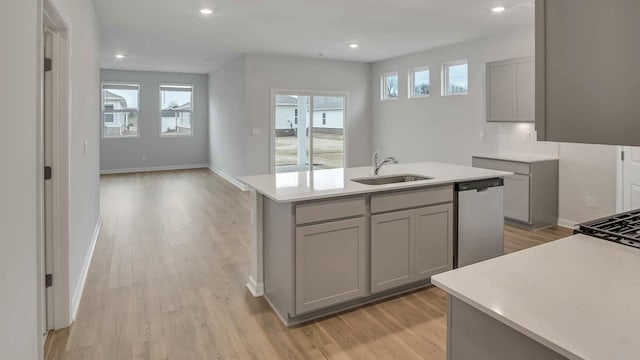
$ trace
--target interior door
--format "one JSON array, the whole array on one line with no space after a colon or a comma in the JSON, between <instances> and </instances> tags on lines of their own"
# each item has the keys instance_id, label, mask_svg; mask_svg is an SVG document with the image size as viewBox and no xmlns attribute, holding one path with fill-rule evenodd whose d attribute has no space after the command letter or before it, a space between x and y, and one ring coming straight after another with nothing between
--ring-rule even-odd
<instances>
[{"instance_id":1,"label":"interior door","mask_svg":"<svg viewBox=\"0 0 640 360\"><path fill-rule=\"evenodd\" d=\"M640 147L624 147L624 160L622 161L623 173L623 186L622 195L624 211L634 210L640 208Z\"/></svg>"},{"instance_id":2,"label":"interior door","mask_svg":"<svg viewBox=\"0 0 640 360\"><path fill-rule=\"evenodd\" d=\"M319 94L282 91L272 96L273 105L272 137L273 151L272 157L273 171L278 173L285 172L305 171L312 169L321 169L342 168L345 164L345 127L346 97L342 95Z\"/></svg>"}]
</instances>

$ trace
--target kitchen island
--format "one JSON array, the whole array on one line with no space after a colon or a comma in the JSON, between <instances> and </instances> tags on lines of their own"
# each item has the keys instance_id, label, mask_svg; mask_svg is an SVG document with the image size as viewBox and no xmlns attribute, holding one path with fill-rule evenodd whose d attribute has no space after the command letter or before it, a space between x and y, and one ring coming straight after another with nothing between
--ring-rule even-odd
<instances>
[{"instance_id":1,"label":"kitchen island","mask_svg":"<svg viewBox=\"0 0 640 360\"><path fill-rule=\"evenodd\" d=\"M250 276L247 286L256 297L263 295L286 325L293 325L332 313L429 285L431 276L452 269L454 264L454 224L456 213L454 183L500 178L512 173L439 163L389 164L382 168L379 175L373 176L371 167L318 170L243 177L239 179L251 188L252 215L251 256Z\"/></svg>"},{"instance_id":2,"label":"kitchen island","mask_svg":"<svg viewBox=\"0 0 640 360\"><path fill-rule=\"evenodd\" d=\"M640 345L635 332L640 322L640 309L637 300L640 295L640 253L639 249L584 235L574 235L569 237L437 275L432 278L433 284L448 292L447 358L451 360L464 359L599 359L640 359Z\"/></svg>"}]
</instances>

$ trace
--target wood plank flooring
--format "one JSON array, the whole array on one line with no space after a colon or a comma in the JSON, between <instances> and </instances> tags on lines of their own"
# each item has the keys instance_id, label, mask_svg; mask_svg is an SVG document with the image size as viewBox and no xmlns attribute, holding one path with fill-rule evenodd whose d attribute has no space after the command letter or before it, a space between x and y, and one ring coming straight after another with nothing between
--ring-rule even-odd
<instances>
[{"instance_id":1,"label":"wood plank flooring","mask_svg":"<svg viewBox=\"0 0 640 360\"><path fill-rule=\"evenodd\" d=\"M76 321L70 328L50 333L45 350L47 359L311 359L445 359L446 343L446 294L435 287L366 306L302 326L286 329L263 298L253 298L245 287L248 268L249 214L248 195L207 170L181 171L102 176L101 181L102 225ZM511 252L569 235L569 229L553 228L532 233L507 226L505 250Z\"/></svg>"}]
</instances>

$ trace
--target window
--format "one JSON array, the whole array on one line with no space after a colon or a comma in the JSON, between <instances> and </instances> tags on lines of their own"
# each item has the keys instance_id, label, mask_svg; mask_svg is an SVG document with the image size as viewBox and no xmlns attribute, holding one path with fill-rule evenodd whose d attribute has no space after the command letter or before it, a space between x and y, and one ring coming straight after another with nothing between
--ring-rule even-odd
<instances>
[{"instance_id":1,"label":"window","mask_svg":"<svg viewBox=\"0 0 640 360\"><path fill-rule=\"evenodd\" d=\"M464 95L468 93L468 65L466 60L448 63L443 65L442 72L443 76L442 91L442 96L457 95Z\"/></svg>"},{"instance_id":2,"label":"window","mask_svg":"<svg viewBox=\"0 0 640 360\"><path fill-rule=\"evenodd\" d=\"M409 93L411 98L429 97L430 93L430 72L428 67L419 67L411 70L409 74Z\"/></svg>"},{"instance_id":3,"label":"window","mask_svg":"<svg viewBox=\"0 0 640 360\"><path fill-rule=\"evenodd\" d=\"M383 74L381 80L381 90L382 88L381 97L382 100L392 100L398 98L398 72L393 72L391 73Z\"/></svg>"},{"instance_id":4,"label":"window","mask_svg":"<svg viewBox=\"0 0 640 360\"><path fill-rule=\"evenodd\" d=\"M104 83L102 86L102 134L103 138L111 138L134 137L138 136L139 100L140 92L140 85L132 84Z\"/></svg>"},{"instance_id":5,"label":"window","mask_svg":"<svg viewBox=\"0 0 640 360\"><path fill-rule=\"evenodd\" d=\"M171 136L192 135L193 86L189 85L160 85L161 136Z\"/></svg>"},{"instance_id":6,"label":"window","mask_svg":"<svg viewBox=\"0 0 640 360\"><path fill-rule=\"evenodd\" d=\"M322 115L322 125L326 125L327 121L327 114L323 112Z\"/></svg>"}]
</instances>

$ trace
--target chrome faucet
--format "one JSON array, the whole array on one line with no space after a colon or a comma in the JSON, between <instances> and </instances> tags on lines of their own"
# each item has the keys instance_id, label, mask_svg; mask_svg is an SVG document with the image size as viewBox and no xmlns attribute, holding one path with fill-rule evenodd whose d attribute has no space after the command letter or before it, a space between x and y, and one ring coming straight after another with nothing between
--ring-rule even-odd
<instances>
[{"instance_id":1,"label":"chrome faucet","mask_svg":"<svg viewBox=\"0 0 640 360\"><path fill-rule=\"evenodd\" d=\"M381 167L386 164L389 163L397 164L398 160L397 159L393 157L389 157L385 158L382 162L379 162L378 158L379 152L377 151L373 154L372 165L374 175L378 175Z\"/></svg>"}]
</instances>

